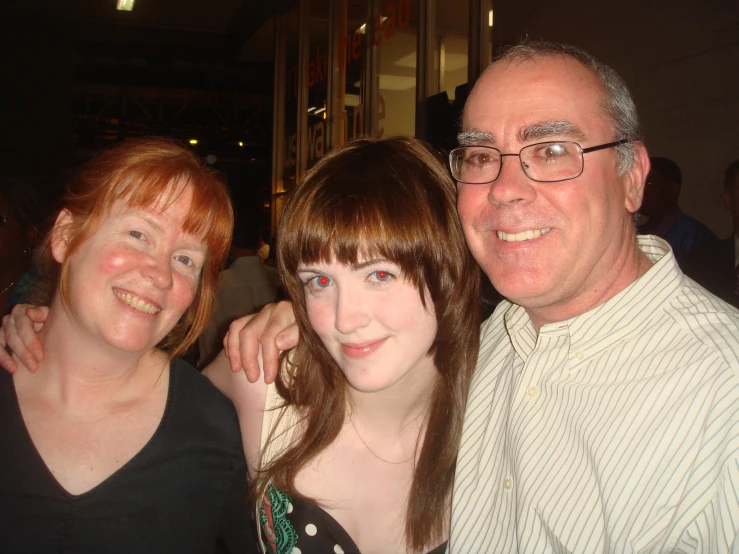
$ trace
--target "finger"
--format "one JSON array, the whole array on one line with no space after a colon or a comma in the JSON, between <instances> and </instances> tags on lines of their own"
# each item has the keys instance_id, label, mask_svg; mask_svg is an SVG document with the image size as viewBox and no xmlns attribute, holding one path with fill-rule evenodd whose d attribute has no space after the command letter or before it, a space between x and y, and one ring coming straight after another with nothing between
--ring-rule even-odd
<instances>
[{"instance_id":1,"label":"finger","mask_svg":"<svg viewBox=\"0 0 739 554\"><path fill-rule=\"evenodd\" d=\"M240 371L242 368L242 361L240 353L240 338L239 333L249 321L258 316L259 314L252 314L235 320L230 324L229 329L224 339L224 353L229 359L231 367L233 371Z\"/></svg>"},{"instance_id":2,"label":"finger","mask_svg":"<svg viewBox=\"0 0 739 554\"><path fill-rule=\"evenodd\" d=\"M5 334L4 330L5 320L11 316L8 315L3 318L3 328L0 329L0 365L10 373L14 373L17 369L17 365L10 354L6 348Z\"/></svg>"},{"instance_id":3,"label":"finger","mask_svg":"<svg viewBox=\"0 0 739 554\"><path fill-rule=\"evenodd\" d=\"M3 328L5 335L5 340L7 345L13 352L30 371L35 371L38 367L36 359L32 352L29 350L28 346L23 337L28 335L22 331L24 324L27 328L32 328L32 323L26 314L27 305L18 305L13 308L10 314L3 319ZM29 342L33 342L32 338Z\"/></svg>"},{"instance_id":4,"label":"finger","mask_svg":"<svg viewBox=\"0 0 739 554\"><path fill-rule=\"evenodd\" d=\"M275 337L274 344L277 351L276 355L271 356L263 352L263 357L268 357L263 362L264 379L267 384L272 383L276 378L279 365L279 352L291 349L298 345L300 339L299 330L297 323L293 322L290 326L281 330Z\"/></svg>"},{"instance_id":5,"label":"finger","mask_svg":"<svg viewBox=\"0 0 739 554\"><path fill-rule=\"evenodd\" d=\"M287 344L280 345L276 343L277 338L281 333L295 324L295 318L291 303L283 301L277 304L271 309L269 321L258 339L261 346L262 366L265 382L269 384L275 380L278 371L279 355L283 345L294 346L297 342L297 338L292 345L289 341L290 335L287 336ZM259 362L255 357L254 361L257 366ZM294 333L297 334L297 327Z\"/></svg>"},{"instance_id":6,"label":"finger","mask_svg":"<svg viewBox=\"0 0 739 554\"><path fill-rule=\"evenodd\" d=\"M238 346L240 362L246 374L248 380L253 383L258 381L262 376L260 361L259 359L260 353L263 349L263 343L269 339L265 338L264 334L268 327L271 320L274 305L268 305L246 323L246 325L238 332Z\"/></svg>"}]
</instances>

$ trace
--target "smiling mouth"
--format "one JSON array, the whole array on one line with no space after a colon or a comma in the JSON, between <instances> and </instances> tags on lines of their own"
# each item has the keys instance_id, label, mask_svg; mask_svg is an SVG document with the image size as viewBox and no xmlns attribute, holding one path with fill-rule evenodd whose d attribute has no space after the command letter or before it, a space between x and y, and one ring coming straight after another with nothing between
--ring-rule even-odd
<instances>
[{"instance_id":1,"label":"smiling mouth","mask_svg":"<svg viewBox=\"0 0 739 554\"><path fill-rule=\"evenodd\" d=\"M124 293L117 291L113 291L119 300L138 311L152 315L158 313L161 309L151 304L136 296L129 293Z\"/></svg>"},{"instance_id":2,"label":"smiling mouth","mask_svg":"<svg viewBox=\"0 0 739 554\"><path fill-rule=\"evenodd\" d=\"M519 242L538 238L550 231L552 228L546 228L542 229L538 229L528 230L517 233L506 233L502 231L496 231L497 236L500 240L508 242Z\"/></svg>"}]
</instances>

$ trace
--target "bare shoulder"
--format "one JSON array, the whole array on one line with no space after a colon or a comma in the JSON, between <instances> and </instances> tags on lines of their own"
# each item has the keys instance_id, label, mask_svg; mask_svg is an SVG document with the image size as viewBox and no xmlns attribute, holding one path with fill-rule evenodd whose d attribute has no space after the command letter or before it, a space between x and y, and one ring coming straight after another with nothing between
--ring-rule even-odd
<instances>
[{"instance_id":1,"label":"bare shoulder","mask_svg":"<svg viewBox=\"0 0 739 554\"><path fill-rule=\"evenodd\" d=\"M245 455L251 476L255 474L260 453L261 431L268 386L261 379L254 383L249 382L244 371L233 372L228 359L222 351L202 372L234 404L238 415Z\"/></svg>"}]
</instances>

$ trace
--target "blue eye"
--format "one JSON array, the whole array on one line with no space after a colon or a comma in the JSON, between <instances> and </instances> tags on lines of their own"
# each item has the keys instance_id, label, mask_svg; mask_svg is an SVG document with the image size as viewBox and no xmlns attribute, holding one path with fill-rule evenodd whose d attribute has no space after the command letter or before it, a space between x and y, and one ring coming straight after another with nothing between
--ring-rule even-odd
<instances>
[{"instance_id":1,"label":"blue eye","mask_svg":"<svg viewBox=\"0 0 739 554\"><path fill-rule=\"evenodd\" d=\"M180 255L175 258L176 260L185 265L188 266L194 265L194 263L190 257L184 255Z\"/></svg>"}]
</instances>

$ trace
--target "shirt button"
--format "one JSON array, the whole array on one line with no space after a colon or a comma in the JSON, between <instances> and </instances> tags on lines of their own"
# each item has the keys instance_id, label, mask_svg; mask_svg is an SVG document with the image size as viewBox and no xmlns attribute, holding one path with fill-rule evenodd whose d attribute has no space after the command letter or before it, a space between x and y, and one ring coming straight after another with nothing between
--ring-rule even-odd
<instances>
[{"instance_id":1,"label":"shirt button","mask_svg":"<svg viewBox=\"0 0 739 554\"><path fill-rule=\"evenodd\" d=\"M581 361L583 360L585 356L583 351L577 351L575 355L577 359Z\"/></svg>"},{"instance_id":2,"label":"shirt button","mask_svg":"<svg viewBox=\"0 0 739 554\"><path fill-rule=\"evenodd\" d=\"M527 395L528 399L532 400L537 398L539 395L539 391L538 387L534 386L530 386L527 390Z\"/></svg>"},{"instance_id":3,"label":"shirt button","mask_svg":"<svg viewBox=\"0 0 739 554\"><path fill-rule=\"evenodd\" d=\"M504 481L503 485L506 490L511 490L513 487L513 480L510 478L506 478Z\"/></svg>"}]
</instances>

